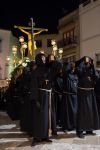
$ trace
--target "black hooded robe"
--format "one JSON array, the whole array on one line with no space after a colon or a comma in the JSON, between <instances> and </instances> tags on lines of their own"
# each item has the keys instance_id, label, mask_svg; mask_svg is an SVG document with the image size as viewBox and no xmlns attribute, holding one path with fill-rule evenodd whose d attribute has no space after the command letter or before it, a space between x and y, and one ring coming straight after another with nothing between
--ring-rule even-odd
<instances>
[{"instance_id":1,"label":"black hooded robe","mask_svg":"<svg viewBox=\"0 0 100 150\"><path fill-rule=\"evenodd\" d=\"M39 139L47 139L49 135L49 98L51 90L49 83L49 81L47 77L47 73L48 73L47 69L43 63L41 59L41 56L44 54L38 54L36 57L36 61L37 67L31 77L30 92L31 92L30 97L30 98L32 101L32 111L33 129L32 134L34 138Z\"/></svg>"},{"instance_id":2,"label":"black hooded robe","mask_svg":"<svg viewBox=\"0 0 100 150\"><path fill-rule=\"evenodd\" d=\"M70 70L66 71L65 72L63 76L63 95L62 100L61 111L62 109L61 113L62 111L61 116L62 116L61 119L62 126L63 130L72 130L76 128L76 121L77 105L77 90L78 78L76 74L74 73L76 72L72 72L71 67Z\"/></svg>"},{"instance_id":3,"label":"black hooded robe","mask_svg":"<svg viewBox=\"0 0 100 150\"><path fill-rule=\"evenodd\" d=\"M78 90L77 94L78 100L77 119L77 126L76 124L77 131L85 131L83 130L87 131L96 130L100 128L100 123L98 113L97 107L95 94L94 89L95 80L96 76L94 68L87 68L83 62L82 62L77 71L78 79L79 79L78 82Z\"/></svg>"}]
</instances>

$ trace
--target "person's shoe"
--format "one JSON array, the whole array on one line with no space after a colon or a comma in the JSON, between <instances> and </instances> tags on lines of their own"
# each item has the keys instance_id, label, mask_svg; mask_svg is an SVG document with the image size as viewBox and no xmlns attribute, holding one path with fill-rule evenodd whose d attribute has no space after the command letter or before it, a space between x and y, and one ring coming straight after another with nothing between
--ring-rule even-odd
<instances>
[{"instance_id":1,"label":"person's shoe","mask_svg":"<svg viewBox=\"0 0 100 150\"><path fill-rule=\"evenodd\" d=\"M77 133L77 136L80 138L84 138L85 136L84 137L83 133Z\"/></svg>"},{"instance_id":2,"label":"person's shoe","mask_svg":"<svg viewBox=\"0 0 100 150\"><path fill-rule=\"evenodd\" d=\"M30 137L34 136L30 133L28 133L28 136Z\"/></svg>"},{"instance_id":3,"label":"person's shoe","mask_svg":"<svg viewBox=\"0 0 100 150\"><path fill-rule=\"evenodd\" d=\"M65 133L67 133L69 131L65 129L65 130L62 131Z\"/></svg>"},{"instance_id":4,"label":"person's shoe","mask_svg":"<svg viewBox=\"0 0 100 150\"><path fill-rule=\"evenodd\" d=\"M31 146L35 146L36 145L36 141L33 139Z\"/></svg>"},{"instance_id":5,"label":"person's shoe","mask_svg":"<svg viewBox=\"0 0 100 150\"><path fill-rule=\"evenodd\" d=\"M35 138L34 137L31 145L32 146L34 146L40 142L41 142L41 139Z\"/></svg>"},{"instance_id":6,"label":"person's shoe","mask_svg":"<svg viewBox=\"0 0 100 150\"><path fill-rule=\"evenodd\" d=\"M42 141L45 142L51 143L53 141L48 138L43 138Z\"/></svg>"},{"instance_id":7,"label":"person's shoe","mask_svg":"<svg viewBox=\"0 0 100 150\"><path fill-rule=\"evenodd\" d=\"M97 134L92 131L86 131L86 135L95 135Z\"/></svg>"},{"instance_id":8,"label":"person's shoe","mask_svg":"<svg viewBox=\"0 0 100 150\"><path fill-rule=\"evenodd\" d=\"M52 141L53 140L47 139L46 138L46 142L51 143Z\"/></svg>"},{"instance_id":9,"label":"person's shoe","mask_svg":"<svg viewBox=\"0 0 100 150\"><path fill-rule=\"evenodd\" d=\"M57 133L58 132L52 132L53 137L54 136L58 136Z\"/></svg>"}]
</instances>

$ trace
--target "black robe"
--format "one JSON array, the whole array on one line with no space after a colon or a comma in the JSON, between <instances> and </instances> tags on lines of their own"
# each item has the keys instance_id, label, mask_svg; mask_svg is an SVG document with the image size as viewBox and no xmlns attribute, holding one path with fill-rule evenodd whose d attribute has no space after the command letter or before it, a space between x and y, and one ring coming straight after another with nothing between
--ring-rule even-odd
<instances>
[{"instance_id":1,"label":"black robe","mask_svg":"<svg viewBox=\"0 0 100 150\"><path fill-rule=\"evenodd\" d=\"M22 100L21 106L20 119L20 129L21 131L25 131L26 132L30 135L32 134L32 109L30 97L30 89L31 75L31 71L28 65L26 68L24 68L22 76L23 76L21 82L21 90L20 88L21 92Z\"/></svg>"},{"instance_id":2,"label":"black robe","mask_svg":"<svg viewBox=\"0 0 100 150\"><path fill-rule=\"evenodd\" d=\"M32 132L33 132L32 134L34 138L48 138L49 134L49 104L49 99L50 93L51 87L50 89L49 81L47 77L47 71L46 67L42 66L38 66L34 72L31 77L30 92L31 92L30 97L30 98L32 101L32 115L33 125L32 123L33 127L31 128L33 128Z\"/></svg>"},{"instance_id":3,"label":"black robe","mask_svg":"<svg viewBox=\"0 0 100 150\"><path fill-rule=\"evenodd\" d=\"M78 80L79 78L78 83L78 93L77 91L78 97L78 101L77 118L77 131L82 131L95 130L100 128L100 123L98 113L97 107L95 94L94 89L95 80L97 76L96 77L96 73L93 67L89 67L89 69L84 63L83 61L80 66L79 66L77 70Z\"/></svg>"},{"instance_id":4,"label":"black robe","mask_svg":"<svg viewBox=\"0 0 100 150\"><path fill-rule=\"evenodd\" d=\"M62 111L61 116L62 114L61 121L63 130L71 130L75 129L76 125L76 120L77 104L77 87L78 79L77 75L70 70L68 71L66 71L63 77L63 94L61 108L61 113Z\"/></svg>"},{"instance_id":5,"label":"black robe","mask_svg":"<svg viewBox=\"0 0 100 150\"><path fill-rule=\"evenodd\" d=\"M53 81L54 86L53 87L54 101L56 116L56 124L57 126L61 126L61 110L62 96L62 87L63 81L62 76L60 76L56 75Z\"/></svg>"},{"instance_id":6,"label":"black robe","mask_svg":"<svg viewBox=\"0 0 100 150\"><path fill-rule=\"evenodd\" d=\"M62 81L63 83L62 74L62 69L63 65L61 61L56 60L54 61L53 61L49 69L49 78L51 82L52 90L52 110L54 110L53 117L54 115L53 124L56 131L56 127L54 126L58 126L56 125L60 126L61 118L61 109L62 93Z\"/></svg>"},{"instance_id":7,"label":"black robe","mask_svg":"<svg viewBox=\"0 0 100 150\"><path fill-rule=\"evenodd\" d=\"M99 115L99 120L100 118L100 71L98 71L99 77L96 81L95 88L96 99L98 111Z\"/></svg>"},{"instance_id":8,"label":"black robe","mask_svg":"<svg viewBox=\"0 0 100 150\"><path fill-rule=\"evenodd\" d=\"M20 118L21 104L21 96L20 85L21 81L20 83L22 76L21 75L15 80L12 79L8 88L6 92L6 109L7 113L12 120L19 120Z\"/></svg>"}]
</instances>

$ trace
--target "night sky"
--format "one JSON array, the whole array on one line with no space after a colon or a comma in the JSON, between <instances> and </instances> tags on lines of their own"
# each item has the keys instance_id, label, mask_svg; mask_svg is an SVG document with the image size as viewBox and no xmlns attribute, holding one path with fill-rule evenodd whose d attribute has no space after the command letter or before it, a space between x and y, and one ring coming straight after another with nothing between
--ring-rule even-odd
<instances>
[{"instance_id":1,"label":"night sky","mask_svg":"<svg viewBox=\"0 0 100 150\"><path fill-rule=\"evenodd\" d=\"M15 35L16 33L16 31L14 31L19 29L14 29L14 25L27 26L29 22L31 17L32 17L35 23L35 27L40 28L46 28L48 29L48 33L56 33L57 31L58 19L63 16L67 13L71 12L73 10L78 7L79 1L80 0L23 0L13 0L11 3L10 0L8 1L10 2L6 1L2 2L2 4L0 4L0 27L1 29L5 29L12 30Z\"/></svg>"}]
</instances>

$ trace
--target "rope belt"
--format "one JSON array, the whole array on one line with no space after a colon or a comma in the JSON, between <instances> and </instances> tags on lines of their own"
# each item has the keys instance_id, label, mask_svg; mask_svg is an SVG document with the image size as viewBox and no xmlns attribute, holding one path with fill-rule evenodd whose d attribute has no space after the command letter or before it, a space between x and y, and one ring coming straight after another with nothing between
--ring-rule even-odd
<instances>
[{"instance_id":1,"label":"rope belt","mask_svg":"<svg viewBox=\"0 0 100 150\"><path fill-rule=\"evenodd\" d=\"M39 90L46 91L47 92L51 92L52 90L51 88L50 90L39 88Z\"/></svg>"},{"instance_id":2,"label":"rope belt","mask_svg":"<svg viewBox=\"0 0 100 150\"><path fill-rule=\"evenodd\" d=\"M15 98L20 97L18 96L12 96Z\"/></svg>"},{"instance_id":3,"label":"rope belt","mask_svg":"<svg viewBox=\"0 0 100 150\"><path fill-rule=\"evenodd\" d=\"M59 94L61 95L63 94L57 91L55 89L54 92Z\"/></svg>"},{"instance_id":4,"label":"rope belt","mask_svg":"<svg viewBox=\"0 0 100 150\"><path fill-rule=\"evenodd\" d=\"M93 88L88 88L78 87L79 89L88 91L93 90L95 89Z\"/></svg>"},{"instance_id":5,"label":"rope belt","mask_svg":"<svg viewBox=\"0 0 100 150\"><path fill-rule=\"evenodd\" d=\"M66 92L64 91L63 93L65 94L76 95L76 93Z\"/></svg>"}]
</instances>

